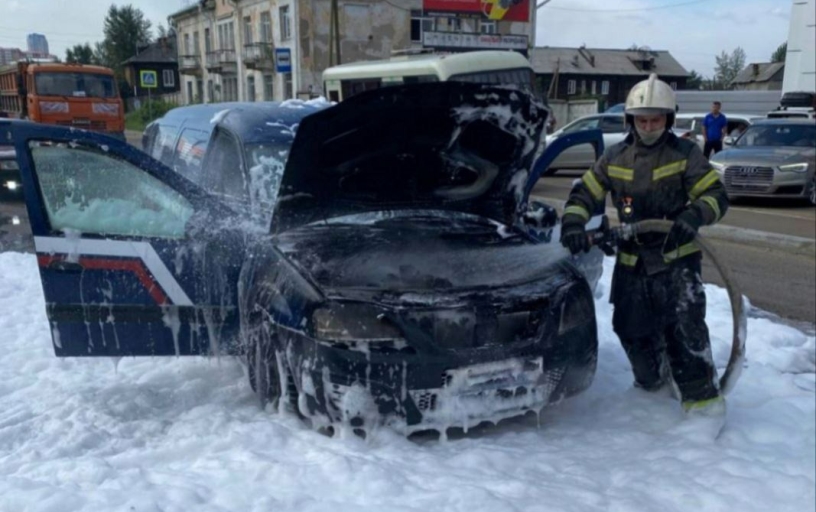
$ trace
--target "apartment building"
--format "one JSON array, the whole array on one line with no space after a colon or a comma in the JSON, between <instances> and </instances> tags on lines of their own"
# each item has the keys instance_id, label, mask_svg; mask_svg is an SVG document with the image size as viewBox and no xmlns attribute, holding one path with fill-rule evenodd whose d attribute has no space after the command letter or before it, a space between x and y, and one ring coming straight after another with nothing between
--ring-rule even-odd
<instances>
[{"instance_id":1,"label":"apartment building","mask_svg":"<svg viewBox=\"0 0 816 512\"><path fill-rule=\"evenodd\" d=\"M198 0L190 6L169 16L168 22L176 31L182 92L185 103L232 101L279 101L292 98L304 99L323 95L321 73L333 63L389 58L396 53L426 48L449 52L485 49L502 49L519 51L527 54L534 40L535 14L534 0L409 0ZM332 25L339 27L339 37L334 36ZM332 42L339 39L339 55Z\"/></svg>"}]
</instances>

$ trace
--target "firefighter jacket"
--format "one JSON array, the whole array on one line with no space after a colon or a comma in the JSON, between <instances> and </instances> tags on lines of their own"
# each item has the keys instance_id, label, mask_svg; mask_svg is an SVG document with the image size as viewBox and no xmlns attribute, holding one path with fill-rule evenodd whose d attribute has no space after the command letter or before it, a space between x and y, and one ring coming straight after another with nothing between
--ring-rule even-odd
<instances>
[{"instance_id":1,"label":"firefighter jacket","mask_svg":"<svg viewBox=\"0 0 816 512\"><path fill-rule=\"evenodd\" d=\"M668 131L653 146L643 146L631 132L625 140L608 148L596 164L577 181L566 204L562 222L565 226L575 222L585 223L590 219L590 213L603 208L608 191L622 223L632 223L647 219L662 219L673 220L686 209L693 209L700 216L703 225L710 225L722 218L728 207L728 199L723 184L695 142L682 139ZM699 251L693 242L668 251L663 246L666 238L664 234L644 234L633 240L619 242L618 264L635 270L642 261L651 274L650 267L661 266Z\"/></svg>"}]
</instances>

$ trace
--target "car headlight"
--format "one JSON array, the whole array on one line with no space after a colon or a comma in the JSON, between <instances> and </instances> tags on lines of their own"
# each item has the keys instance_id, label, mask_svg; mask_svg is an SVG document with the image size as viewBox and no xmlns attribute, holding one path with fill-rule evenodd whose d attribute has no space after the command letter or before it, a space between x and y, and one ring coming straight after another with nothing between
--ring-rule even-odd
<instances>
[{"instance_id":1,"label":"car headlight","mask_svg":"<svg viewBox=\"0 0 816 512\"><path fill-rule=\"evenodd\" d=\"M806 172L808 168L808 163L798 163L794 164L791 164L779 166L779 170L782 172L794 172L799 173Z\"/></svg>"},{"instance_id":2,"label":"car headlight","mask_svg":"<svg viewBox=\"0 0 816 512\"><path fill-rule=\"evenodd\" d=\"M0 160L0 170L18 170L18 166L16 161L14 160Z\"/></svg>"},{"instance_id":3,"label":"car headlight","mask_svg":"<svg viewBox=\"0 0 816 512\"><path fill-rule=\"evenodd\" d=\"M726 166L725 164L713 161L710 161L710 166L711 164L712 168L719 172L723 172L724 171Z\"/></svg>"},{"instance_id":4,"label":"car headlight","mask_svg":"<svg viewBox=\"0 0 816 512\"><path fill-rule=\"evenodd\" d=\"M368 342L402 340L403 336L399 330L387 318L383 311L371 305L358 303L334 303L315 310L312 316L312 329L315 338L330 341L363 341Z\"/></svg>"}]
</instances>

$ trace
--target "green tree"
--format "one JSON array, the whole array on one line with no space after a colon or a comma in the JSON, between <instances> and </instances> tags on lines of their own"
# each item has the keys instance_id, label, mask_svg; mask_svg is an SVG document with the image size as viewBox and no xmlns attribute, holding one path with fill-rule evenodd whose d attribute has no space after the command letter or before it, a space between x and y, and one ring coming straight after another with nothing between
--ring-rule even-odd
<instances>
[{"instance_id":1,"label":"green tree","mask_svg":"<svg viewBox=\"0 0 816 512\"><path fill-rule=\"evenodd\" d=\"M778 47L773 53L771 57L771 62L785 62L786 58L787 48L787 41Z\"/></svg>"},{"instance_id":2,"label":"green tree","mask_svg":"<svg viewBox=\"0 0 816 512\"><path fill-rule=\"evenodd\" d=\"M714 81L719 87L717 88L727 89L731 87L731 83L736 77L739 72L745 67L746 59L745 51L740 47L738 47L729 54L723 50L719 56L715 57L716 61Z\"/></svg>"},{"instance_id":3,"label":"green tree","mask_svg":"<svg viewBox=\"0 0 816 512\"><path fill-rule=\"evenodd\" d=\"M97 62L95 58L93 49L89 43L78 44L66 50L65 63L87 64L96 64Z\"/></svg>"},{"instance_id":4,"label":"green tree","mask_svg":"<svg viewBox=\"0 0 816 512\"><path fill-rule=\"evenodd\" d=\"M96 45L94 55L100 63L113 69L118 79L123 78L123 62L136 54L138 47L151 43L151 23L144 16L141 10L130 5L119 7L111 5L105 18L103 31L104 40Z\"/></svg>"},{"instance_id":5,"label":"green tree","mask_svg":"<svg viewBox=\"0 0 816 512\"><path fill-rule=\"evenodd\" d=\"M695 70L691 70L688 78L686 82L686 88L692 90L697 90L702 88L704 79L702 75L698 74Z\"/></svg>"}]
</instances>

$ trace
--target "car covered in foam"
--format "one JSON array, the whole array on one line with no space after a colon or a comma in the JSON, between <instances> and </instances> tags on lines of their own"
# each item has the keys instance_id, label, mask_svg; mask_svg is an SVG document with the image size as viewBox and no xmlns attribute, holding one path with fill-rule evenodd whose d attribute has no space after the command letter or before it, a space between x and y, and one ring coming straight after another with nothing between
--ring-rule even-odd
<instances>
[{"instance_id":1,"label":"car covered in foam","mask_svg":"<svg viewBox=\"0 0 816 512\"><path fill-rule=\"evenodd\" d=\"M314 426L343 424L364 430L383 423L404 432L430 428L465 427L531 412L586 390L595 374L598 339L590 274L600 272L599 251L575 259L560 247L554 210L532 205L528 195L544 166L532 166L548 111L531 96L513 89L457 83L406 85L367 92L302 118L284 166L268 167L279 181L269 228L247 220L246 210L220 198L142 152L99 135L25 123L14 125L0 121L0 135L14 141L25 189L55 353L59 356L236 355L246 359L250 384L263 402L272 402L308 418Z\"/></svg>"}]
</instances>

